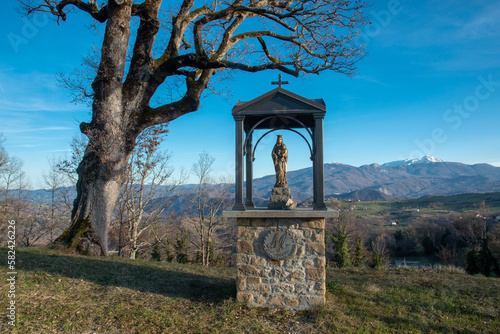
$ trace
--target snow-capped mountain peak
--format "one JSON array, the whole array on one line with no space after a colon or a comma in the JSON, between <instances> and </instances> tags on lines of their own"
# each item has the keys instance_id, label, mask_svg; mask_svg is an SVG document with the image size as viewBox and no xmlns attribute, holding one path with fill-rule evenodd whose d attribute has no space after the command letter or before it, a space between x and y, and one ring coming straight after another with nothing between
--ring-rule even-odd
<instances>
[{"instance_id":1,"label":"snow-capped mountain peak","mask_svg":"<svg viewBox=\"0 0 500 334\"><path fill-rule=\"evenodd\" d=\"M425 156L419 159L418 158L402 160L395 161L383 164L382 167L388 168L389 167L407 166L415 164L420 164L437 163L442 162L444 161L439 158L438 158L430 156Z\"/></svg>"},{"instance_id":2,"label":"snow-capped mountain peak","mask_svg":"<svg viewBox=\"0 0 500 334\"><path fill-rule=\"evenodd\" d=\"M439 158L430 156L424 156L421 160L420 158L420 163L434 163L443 162L443 160Z\"/></svg>"}]
</instances>

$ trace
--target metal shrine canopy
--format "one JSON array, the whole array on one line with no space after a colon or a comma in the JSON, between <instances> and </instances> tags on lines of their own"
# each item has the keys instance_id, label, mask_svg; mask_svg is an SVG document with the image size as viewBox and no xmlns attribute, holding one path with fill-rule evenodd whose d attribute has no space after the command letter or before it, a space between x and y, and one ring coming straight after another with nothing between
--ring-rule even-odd
<instances>
[{"instance_id":1,"label":"metal shrine canopy","mask_svg":"<svg viewBox=\"0 0 500 334\"><path fill-rule=\"evenodd\" d=\"M274 131L283 130L291 131L299 135L307 142L310 152L310 157L313 163L313 190L314 194L313 205L313 210L327 210L324 200L323 120L326 112L326 106L323 99L309 99L285 90L281 86L289 82L281 81L281 74L278 82L271 82L280 86L248 102L238 102L231 111L236 124L236 149L235 156L236 160L235 201L232 211L242 211L255 208L253 200L253 165L255 150L262 138ZM254 147L253 142L254 130L269 130L260 137ZM243 194L244 184L244 166L246 166L246 194L245 203ZM299 133L296 129L305 129L306 134Z\"/></svg>"}]
</instances>

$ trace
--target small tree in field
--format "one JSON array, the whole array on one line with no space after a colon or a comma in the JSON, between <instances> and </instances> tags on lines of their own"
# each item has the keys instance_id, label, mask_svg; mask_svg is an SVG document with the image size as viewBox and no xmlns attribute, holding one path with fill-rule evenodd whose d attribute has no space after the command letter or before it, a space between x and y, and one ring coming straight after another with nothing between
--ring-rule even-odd
<instances>
[{"instance_id":1,"label":"small tree in field","mask_svg":"<svg viewBox=\"0 0 500 334\"><path fill-rule=\"evenodd\" d=\"M212 81L225 70L255 72L273 69L296 76L302 73L316 74L328 70L349 75L355 73L355 65L364 55L364 45L356 38L367 21L361 11L368 5L361 1L339 0L303 0L299 1L273 0L197 1L191 0L165 1L162 7L162 0L18 0L20 12L29 15L49 12L59 23L79 14L104 25L102 43L94 62L96 71L84 77L92 77L91 84L80 78L65 81L70 88L75 89L80 96L91 98L92 120L80 124L80 130L88 137L89 142L78 168L77 195L72 212L72 224L57 240L81 252L88 250L88 244L96 243L105 256L108 252L108 231L116 200L125 181L128 162L140 133L149 127L169 122L181 116L199 109L202 94ZM180 92L169 101L156 100L157 92L169 85Z\"/></svg>"},{"instance_id":2,"label":"small tree in field","mask_svg":"<svg viewBox=\"0 0 500 334\"><path fill-rule=\"evenodd\" d=\"M353 256L352 261L353 266L357 267L361 267L365 266L366 258L364 251L363 239L361 237L357 237L359 238L356 238L355 247Z\"/></svg>"},{"instance_id":3,"label":"small tree in field","mask_svg":"<svg viewBox=\"0 0 500 334\"><path fill-rule=\"evenodd\" d=\"M177 233L176 241L174 245L175 253L175 258L176 262L181 263L185 263L189 262L188 249L187 240L188 242L187 233L183 232L181 238Z\"/></svg>"},{"instance_id":4,"label":"small tree in field","mask_svg":"<svg viewBox=\"0 0 500 334\"><path fill-rule=\"evenodd\" d=\"M389 261L389 252L386 245L386 239L387 235L383 234L377 236L374 241L371 242L372 257L371 262L371 266L376 269L381 269L386 268Z\"/></svg>"},{"instance_id":5,"label":"small tree in field","mask_svg":"<svg viewBox=\"0 0 500 334\"><path fill-rule=\"evenodd\" d=\"M335 233L331 235L331 239L334 244L334 262L337 267L342 268L351 266L351 259L349 249L348 241L349 235L348 230L348 226L350 222L350 210L346 209L339 211L339 216L336 224L333 226Z\"/></svg>"}]
</instances>

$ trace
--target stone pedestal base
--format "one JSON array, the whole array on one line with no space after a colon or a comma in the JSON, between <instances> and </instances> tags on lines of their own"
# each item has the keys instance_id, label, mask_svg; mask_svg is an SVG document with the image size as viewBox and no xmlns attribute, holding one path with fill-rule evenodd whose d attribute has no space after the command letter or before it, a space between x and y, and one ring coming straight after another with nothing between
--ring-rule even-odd
<instances>
[{"instance_id":1,"label":"stone pedestal base","mask_svg":"<svg viewBox=\"0 0 500 334\"><path fill-rule=\"evenodd\" d=\"M325 217L338 217L338 212L334 210L321 211L308 209L286 210L267 210L263 208L253 210L239 211L224 211L223 216L236 219L238 225L237 264L237 299L252 306L288 308L294 310L307 310L325 304Z\"/></svg>"},{"instance_id":2,"label":"stone pedestal base","mask_svg":"<svg viewBox=\"0 0 500 334\"><path fill-rule=\"evenodd\" d=\"M289 186L279 187L274 186L272 191L268 205L268 209L272 210L289 209L295 209L297 204L293 202L292 197Z\"/></svg>"},{"instance_id":3,"label":"stone pedestal base","mask_svg":"<svg viewBox=\"0 0 500 334\"><path fill-rule=\"evenodd\" d=\"M310 309L325 304L325 256L324 231L325 219L269 219L238 219L237 290L237 300L256 306L289 308L296 310ZM274 232L288 233L291 237L293 249L289 258L282 260L273 259L266 253L264 242L269 233Z\"/></svg>"},{"instance_id":4,"label":"stone pedestal base","mask_svg":"<svg viewBox=\"0 0 500 334\"><path fill-rule=\"evenodd\" d=\"M286 308L296 310L305 310L314 308L324 304L325 300L325 217L337 217L338 213L334 211L318 211L299 209L291 211L285 210L267 210L230 211L224 212L224 216L237 218L238 232L237 255L237 300L253 306Z\"/></svg>"}]
</instances>

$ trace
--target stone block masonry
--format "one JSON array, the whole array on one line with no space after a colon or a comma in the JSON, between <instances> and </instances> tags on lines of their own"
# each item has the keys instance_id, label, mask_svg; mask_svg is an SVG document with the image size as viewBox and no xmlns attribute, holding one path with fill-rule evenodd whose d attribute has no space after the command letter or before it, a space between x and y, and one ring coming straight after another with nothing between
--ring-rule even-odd
<instances>
[{"instance_id":1,"label":"stone block masonry","mask_svg":"<svg viewBox=\"0 0 500 334\"><path fill-rule=\"evenodd\" d=\"M277 307L298 310L306 310L320 306L325 303L325 218L292 218L285 217L277 218L256 216L252 218L237 218L238 232L237 257L237 299L250 305L261 307ZM274 251L271 247L278 247ZM281 257L286 259L275 259Z\"/></svg>"}]
</instances>

